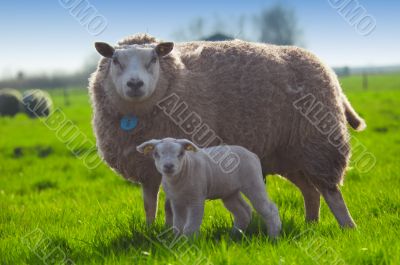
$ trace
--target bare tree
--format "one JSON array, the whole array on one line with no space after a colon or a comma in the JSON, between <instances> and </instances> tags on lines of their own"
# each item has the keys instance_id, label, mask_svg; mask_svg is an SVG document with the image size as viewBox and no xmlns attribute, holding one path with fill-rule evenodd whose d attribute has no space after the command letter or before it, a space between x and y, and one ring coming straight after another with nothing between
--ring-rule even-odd
<instances>
[{"instance_id":1,"label":"bare tree","mask_svg":"<svg viewBox=\"0 0 400 265\"><path fill-rule=\"evenodd\" d=\"M173 32L172 35L173 39L178 41L205 40L226 40L236 38L243 38L244 34L244 26L245 28L246 17L243 15L238 18L232 17L228 19L222 17L215 13L214 17L206 19L201 17L193 19L188 25Z\"/></svg>"},{"instance_id":2,"label":"bare tree","mask_svg":"<svg viewBox=\"0 0 400 265\"><path fill-rule=\"evenodd\" d=\"M214 17L204 18L195 18L184 27L176 31L172 34L174 39L179 41L196 40L204 39L209 40L222 40L236 38L252 41L258 41L281 45L297 45L304 46L301 42L302 33L298 25L298 22L294 10L279 4L269 9L266 9L258 15L254 14L250 18L243 14L237 17L232 16L228 17L223 17L214 13ZM254 18L255 26L250 22L252 17Z\"/></svg>"},{"instance_id":3,"label":"bare tree","mask_svg":"<svg viewBox=\"0 0 400 265\"><path fill-rule=\"evenodd\" d=\"M194 36L199 37L203 36L204 21L203 18L199 18L201 17L197 18L189 24L189 32Z\"/></svg>"},{"instance_id":4,"label":"bare tree","mask_svg":"<svg viewBox=\"0 0 400 265\"><path fill-rule=\"evenodd\" d=\"M260 31L260 41L279 45L291 45L300 44L300 39L302 34L299 28L297 18L294 11L279 4L271 8L264 10L260 16L256 20L257 25Z\"/></svg>"},{"instance_id":5,"label":"bare tree","mask_svg":"<svg viewBox=\"0 0 400 265\"><path fill-rule=\"evenodd\" d=\"M203 18L199 17L191 21L187 27L179 29L172 34L173 38L176 40L181 41L194 40L202 38L204 34L204 30L205 22Z\"/></svg>"}]
</instances>

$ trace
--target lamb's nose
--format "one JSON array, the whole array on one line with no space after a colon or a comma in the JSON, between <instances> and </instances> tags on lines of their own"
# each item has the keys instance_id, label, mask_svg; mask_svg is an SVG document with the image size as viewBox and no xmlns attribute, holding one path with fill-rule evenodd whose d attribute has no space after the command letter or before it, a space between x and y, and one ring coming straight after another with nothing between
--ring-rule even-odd
<instances>
[{"instance_id":1,"label":"lamb's nose","mask_svg":"<svg viewBox=\"0 0 400 265\"><path fill-rule=\"evenodd\" d=\"M142 80L131 79L131 81L130 79L127 83L127 86L134 90L136 90L142 87L144 84Z\"/></svg>"},{"instance_id":2,"label":"lamb's nose","mask_svg":"<svg viewBox=\"0 0 400 265\"><path fill-rule=\"evenodd\" d=\"M174 165L169 163L170 164L165 164L164 166L164 170L168 171L172 171L174 167Z\"/></svg>"}]
</instances>

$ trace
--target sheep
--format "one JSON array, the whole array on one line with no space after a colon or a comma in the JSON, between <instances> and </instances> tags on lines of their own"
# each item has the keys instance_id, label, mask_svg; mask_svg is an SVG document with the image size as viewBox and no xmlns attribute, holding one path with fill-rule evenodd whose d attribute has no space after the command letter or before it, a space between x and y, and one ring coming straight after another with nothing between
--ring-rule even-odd
<instances>
[{"instance_id":1,"label":"sheep","mask_svg":"<svg viewBox=\"0 0 400 265\"><path fill-rule=\"evenodd\" d=\"M18 90L6 88L0 90L0 116L14 116L19 112L20 112L22 104L22 98L21 94Z\"/></svg>"},{"instance_id":2,"label":"sheep","mask_svg":"<svg viewBox=\"0 0 400 265\"><path fill-rule=\"evenodd\" d=\"M52 107L53 104L51 98L48 93L42 90L36 89L34 90L28 90L23 93L23 99L22 99L24 107L25 112L28 116L32 118L39 117L46 117L50 114Z\"/></svg>"},{"instance_id":3,"label":"sheep","mask_svg":"<svg viewBox=\"0 0 400 265\"><path fill-rule=\"evenodd\" d=\"M102 56L96 71L91 75L89 88L93 110L92 122L100 155L110 167L125 178L142 184L146 220L149 224L154 220L157 208L158 193L161 179L150 158L135 154L135 146L149 139L158 139L166 137L188 138L201 147L214 146L222 143L243 146L259 156L264 174L278 174L288 179L298 187L303 194L306 221L319 221L320 195L323 196L341 227L356 227L339 189L349 160L350 149L347 124L359 131L365 128L365 123L354 110L344 94L333 71L314 55L302 48L252 43L239 40L212 42L199 41L182 43L163 42L144 33L125 38L114 47L104 42L95 42L95 48ZM165 203L166 223L173 217L168 199Z\"/></svg>"},{"instance_id":4,"label":"sheep","mask_svg":"<svg viewBox=\"0 0 400 265\"><path fill-rule=\"evenodd\" d=\"M281 222L276 205L269 200L265 189L260 161L257 155L240 146L218 146L201 149L187 139L165 138L161 140L149 140L137 146L137 151L153 158L158 171L162 176L162 185L167 197L170 201L173 214L173 226L176 232L186 235L197 234L201 225L204 211L205 199L222 199L225 207L234 215L234 227L240 230L245 230L251 220L251 208L242 197L241 192L248 198L254 207L263 218L267 226L269 236L275 238L280 234ZM226 148L238 156L240 162L236 165L232 171L228 172L211 158L210 154L223 153Z\"/></svg>"}]
</instances>

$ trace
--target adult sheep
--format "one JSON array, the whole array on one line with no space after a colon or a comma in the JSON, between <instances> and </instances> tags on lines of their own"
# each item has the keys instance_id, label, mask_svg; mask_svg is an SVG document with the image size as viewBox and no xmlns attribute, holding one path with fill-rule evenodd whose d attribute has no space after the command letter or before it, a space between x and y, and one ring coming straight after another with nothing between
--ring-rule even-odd
<instances>
[{"instance_id":1,"label":"adult sheep","mask_svg":"<svg viewBox=\"0 0 400 265\"><path fill-rule=\"evenodd\" d=\"M0 89L0 116L14 116L18 113L19 113L23 105L22 104L22 98L21 94L18 90L9 88L3 88L5 89Z\"/></svg>"},{"instance_id":2,"label":"adult sheep","mask_svg":"<svg viewBox=\"0 0 400 265\"><path fill-rule=\"evenodd\" d=\"M364 129L365 123L355 112L343 93L335 74L315 56L301 48L250 43L238 40L218 42L192 42L175 44L162 42L148 35L135 35L124 39L115 46L100 42L95 44L97 51L103 56L96 71L92 76L89 88L94 111L93 124L99 150L106 163L125 178L142 184L144 204L147 222L153 222L156 213L158 192L161 179L151 160L135 152L136 145L147 140L167 137L190 138L199 146L211 146L223 143L245 146L260 157L264 174L279 174L289 179L300 189L304 197L306 220L315 221L319 220L320 193L323 196L340 225L346 227L355 227L338 186L342 181L350 155L347 122L356 130ZM166 222L170 223L172 213L168 201L165 202Z\"/></svg>"}]
</instances>

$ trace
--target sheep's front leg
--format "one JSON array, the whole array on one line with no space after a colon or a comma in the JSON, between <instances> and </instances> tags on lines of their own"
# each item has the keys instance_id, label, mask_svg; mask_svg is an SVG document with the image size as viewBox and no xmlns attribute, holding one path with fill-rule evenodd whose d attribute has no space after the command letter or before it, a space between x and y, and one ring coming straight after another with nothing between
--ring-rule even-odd
<instances>
[{"instance_id":1,"label":"sheep's front leg","mask_svg":"<svg viewBox=\"0 0 400 265\"><path fill-rule=\"evenodd\" d=\"M148 182L150 183L143 183L142 186L144 205L146 216L146 223L151 225L154 221L156 216L157 210L158 195L160 183Z\"/></svg>"},{"instance_id":2,"label":"sheep's front leg","mask_svg":"<svg viewBox=\"0 0 400 265\"><path fill-rule=\"evenodd\" d=\"M187 222L184 228L183 233L186 235L191 235L199 232L200 227L202 222L204 211L204 201L202 201L197 203L189 205L188 211Z\"/></svg>"}]
</instances>

